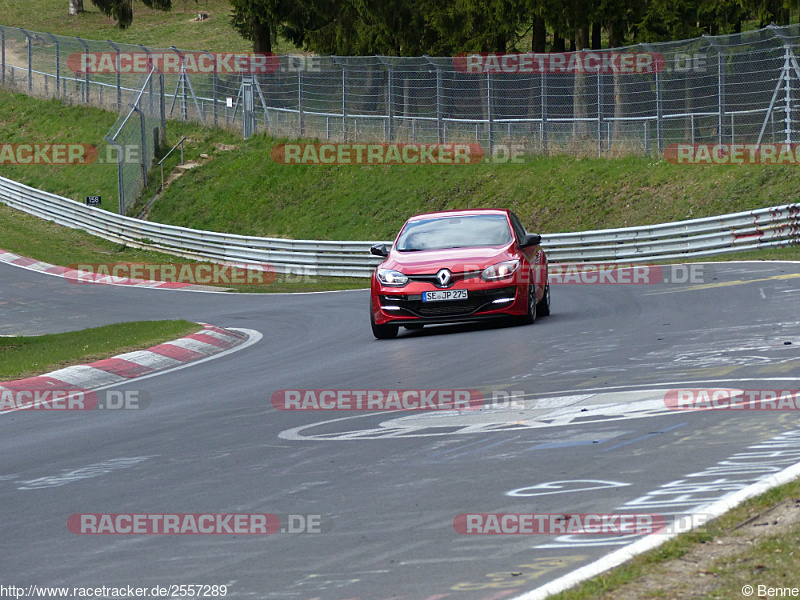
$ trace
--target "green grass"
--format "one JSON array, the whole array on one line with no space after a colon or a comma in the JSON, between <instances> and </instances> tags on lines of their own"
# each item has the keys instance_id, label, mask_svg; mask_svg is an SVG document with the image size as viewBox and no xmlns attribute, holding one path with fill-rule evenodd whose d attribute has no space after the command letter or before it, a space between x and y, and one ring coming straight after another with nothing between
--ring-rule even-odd
<instances>
[{"instance_id":1,"label":"green grass","mask_svg":"<svg viewBox=\"0 0 800 600\"><path fill-rule=\"evenodd\" d=\"M737 211L791 201L800 183L800 170L789 167L728 166L724 167L683 167L646 157L633 157L611 160L559 156L531 158L528 163L463 166L288 166L272 162L269 151L277 141L258 136L244 142L234 133L178 122L169 122L168 146L186 135L185 160L203 162L168 187L153 208L151 220L210 230L301 239L391 239L407 216L429 210L482 206L503 206L515 209L530 230L546 233L654 223ZM100 262L176 262L173 256L126 247L37 219L0 205L0 248L58 265ZM71 107L0 90L0 139L10 142L62 142L100 144L115 115L98 109ZM117 197L116 163L104 161L105 151L101 145L100 160L90 165L0 165L0 175L82 202L87 195L102 195L104 209L116 211ZM364 279L280 277L268 287L239 287L237 291L310 291L364 287ZM800 248L723 255L720 259L799 259ZM161 179L156 169L142 198L151 199ZM164 164L167 174L179 163L179 152L173 153ZM207 161L200 158L202 152L212 157Z\"/></svg>"},{"instance_id":2,"label":"green grass","mask_svg":"<svg viewBox=\"0 0 800 600\"><path fill-rule=\"evenodd\" d=\"M67 0L0 0L0 25L23 27L28 30L94 40L109 40L120 43L140 44L155 48L167 48L171 46L188 50L232 51L239 52L252 50L252 42L243 39L229 23L230 3L226 0L173 0L173 9L169 12L152 10L138 2L134 2L134 18L131 27L123 31L115 26L113 19L105 16L88 0L84 0L85 13L69 17ZM297 53L296 47L281 38L274 43L273 52L278 53ZM196 22L192 21L200 11L210 13L211 19Z\"/></svg>"},{"instance_id":3,"label":"green grass","mask_svg":"<svg viewBox=\"0 0 800 600\"><path fill-rule=\"evenodd\" d=\"M66 333L35 336L0 337L0 381L12 380L44 373L70 365L88 363L122 353L149 347L194 333L202 329L198 324L182 320L122 323Z\"/></svg>"},{"instance_id":4,"label":"green grass","mask_svg":"<svg viewBox=\"0 0 800 600\"><path fill-rule=\"evenodd\" d=\"M202 152L212 157L171 184L152 209L152 221L223 232L302 239L391 239L409 215L432 210L491 206L511 208L518 213L529 230L548 233L660 223L747 210L795 201L800 184L800 169L790 166L729 165L725 166L684 166L649 157L633 156L613 159L579 158L561 155L528 157L523 164L483 164L456 166L281 165L271 160L270 151L280 141L257 135L243 142L236 133L173 121L168 124L168 147L186 135L185 160L199 160ZM0 139L12 142L66 142L99 144L114 120L113 114L97 109L65 107L56 101L42 101L0 90ZM103 208L116 210L116 165L101 148L98 162L88 165L0 165L0 174L79 201L88 195L103 195ZM155 168L143 199L150 199L161 179ZM166 173L179 163L179 152L172 153L165 164ZM235 150L220 150L219 145L233 146Z\"/></svg>"},{"instance_id":5,"label":"green grass","mask_svg":"<svg viewBox=\"0 0 800 600\"><path fill-rule=\"evenodd\" d=\"M548 233L660 223L764 207L792 201L800 184L800 169L789 167L740 166L690 168L639 155L615 159L577 158L566 156L536 156L521 164L486 164L455 166L280 165L269 158L275 140L259 136L237 144L238 152L219 153L212 162L187 174L170 187L152 211L153 220L191 227L253 235L319 239L391 239L408 216L422 212L455 208L498 207L514 209L529 230Z\"/></svg>"},{"instance_id":6,"label":"green grass","mask_svg":"<svg viewBox=\"0 0 800 600\"><path fill-rule=\"evenodd\" d=\"M80 264L111 263L139 263L156 264L187 262L195 262L162 253L134 248L92 236L83 231L63 227L0 204L0 248L28 257L53 264L65 266ZM238 285L231 288L232 292L282 293L287 292L308 292L369 287L365 278L292 276L279 274L274 281L261 285Z\"/></svg>"},{"instance_id":7,"label":"green grass","mask_svg":"<svg viewBox=\"0 0 800 600\"><path fill-rule=\"evenodd\" d=\"M672 560L679 560L691 550L696 550L706 544L736 544L740 549L732 557L715 560L709 568L708 577L715 577L716 584L710 594L692 595L692 581L687 575L685 598L714 598L725 599L742 597L741 590L745 583L757 587L760 583L770 587L798 587L797 562L796 554L800 537L800 526L784 527L778 534L766 536L755 543L750 543L746 535L738 530L741 525L781 502L800 503L800 480L796 480L751 499L697 530L681 535L609 572L586 581L577 587L553 596L553 600L610 600L614 598L662 598L661 592L646 593L628 588L650 578L675 577L674 573L665 575L664 562ZM683 572L688 571L692 564L680 565Z\"/></svg>"}]
</instances>

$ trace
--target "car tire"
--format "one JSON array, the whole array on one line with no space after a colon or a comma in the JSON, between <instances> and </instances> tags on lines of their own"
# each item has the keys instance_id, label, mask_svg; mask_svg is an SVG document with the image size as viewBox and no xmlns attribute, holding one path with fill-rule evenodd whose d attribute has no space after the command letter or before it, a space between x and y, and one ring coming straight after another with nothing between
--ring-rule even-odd
<instances>
[{"instance_id":1,"label":"car tire","mask_svg":"<svg viewBox=\"0 0 800 600\"><path fill-rule=\"evenodd\" d=\"M537 302L535 298L535 286L531 283L528 287L527 313L520 320L521 324L532 324L535 322L537 314Z\"/></svg>"},{"instance_id":2,"label":"car tire","mask_svg":"<svg viewBox=\"0 0 800 600\"><path fill-rule=\"evenodd\" d=\"M538 303L536 307L536 311L538 316L546 316L550 315L550 290L549 283L546 283L545 289L543 297Z\"/></svg>"},{"instance_id":3,"label":"car tire","mask_svg":"<svg viewBox=\"0 0 800 600\"><path fill-rule=\"evenodd\" d=\"M371 311L371 324L373 335L378 339L392 339L397 336L399 329L399 325L387 324L380 325L375 323L374 316Z\"/></svg>"}]
</instances>

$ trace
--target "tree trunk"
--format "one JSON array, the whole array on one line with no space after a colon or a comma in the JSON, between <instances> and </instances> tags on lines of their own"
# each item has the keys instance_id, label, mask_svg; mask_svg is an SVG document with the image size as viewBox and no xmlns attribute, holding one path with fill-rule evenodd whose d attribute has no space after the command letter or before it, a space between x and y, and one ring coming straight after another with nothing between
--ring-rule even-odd
<instances>
[{"instance_id":1,"label":"tree trunk","mask_svg":"<svg viewBox=\"0 0 800 600\"><path fill-rule=\"evenodd\" d=\"M271 34L269 26L262 23L254 18L253 25L253 34L254 52L272 53Z\"/></svg>"},{"instance_id":2,"label":"tree trunk","mask_svg":"<svg viewBox=\"0 0 800 600\"><path fill-rule=\"evenodd\" d=\"M574 76L573 109L573 139L582 139L588 137L588 133L589 127L588 122L577 120L587 118L587 102L588 104L586 74L581 72L576 72ZM575 39L576 46L575 50L580 51L586 48L589 42L589 28L587 26L580 29Z\"/></svg>"},{"instance_id":3,"label":"tree trunk","mask_svg":"<svg viewBox=\"0 0 800 600\"><path fill-rule=\"evenodd\" d=\"M81 12L84 12L83 0L69 0L69 15L76 15Z\"/></svg>"},{"instance_id":4,"label":"tree trunk","mask_svg":"<svg viewBox=\"0 0 800 600\"><path fill-rule=\"evenodd\" d=\"M540 17L534 17L533 24L533 31L532 50L536 53L544 53L546 50L546 37L547 39L546 24L544 18Z\"/></svg>"},{"instance_id":5,"label":"tree trunk","mask_svg":"<svg viewBox=\"0 0 800 600\"><path fill-rule=\"evenodd\" d=\"M592 24L591 39L591 49L601 49L602 45L601 38L601 25L599 22L595 22Z\"/></svg>"},{"instance_id":6,"label":"tree trunk","mask_svg":"<svg viewBox=\"0 0 800 600\"><path fill-rule=\"evenodd\" d=\"M620 140L623 133L623 123L619 119L624 115L623 88L621 74L615 70L613 74L614 112L615 118L612 135L612 145ZM618 32L623 30L623 28L614 26L614 24L609 24L609 37L610 47L615 48L624 45L624 34L620 35Z\"/></svg>"}]
</instances>

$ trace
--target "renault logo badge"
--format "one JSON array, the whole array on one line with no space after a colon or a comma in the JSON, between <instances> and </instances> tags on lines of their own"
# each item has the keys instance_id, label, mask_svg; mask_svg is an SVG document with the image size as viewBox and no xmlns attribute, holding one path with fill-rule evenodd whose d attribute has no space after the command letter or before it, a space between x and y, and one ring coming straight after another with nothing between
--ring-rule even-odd
<instances>
[{"instance_id":1,"label":"renault logo badge","mask_svg":"<svg viewBox=\"0 0 800 600\"><path fill-rule=\"evenodd\" d=\"M436 278L441 286L444 287L448 286L451 282L451 272L447 269L441 269L436 273Z\"/></svg>"}]
</instances>

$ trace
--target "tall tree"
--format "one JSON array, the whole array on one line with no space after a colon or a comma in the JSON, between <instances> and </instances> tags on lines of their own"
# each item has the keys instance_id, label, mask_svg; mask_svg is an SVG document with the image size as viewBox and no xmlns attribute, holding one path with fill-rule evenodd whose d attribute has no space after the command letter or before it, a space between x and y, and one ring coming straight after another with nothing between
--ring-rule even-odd
<instances>
[{"instance_id":1,"label":"tall tree","mask_svg":"<svg viewBox=\"0 0 800 600\"><path fill-rule=\"evenodd\" d=\"M121 29L126 29L133 23L133 7L132 0L90 0L102 13L115 19L117 26ZM172 0L139 0L146 6L150 8L165 11L170 11L172 7Z\"/></svg>"},{"instance_id":2,"label":"tall tree","mask_svg":"<svg viewBox=\"0 0 800 600\"><path fill-rule=\"evenodd\" d=\"M230 0L232 8L231 22L234 27L244 38L253 41L254 52L272 52L273 43L282 28L286 27L287 20L298 24L303 22L303 15L307 12L309 7L300 0L296 1L288 0Z\"/></svg>"}]
</instances>

